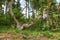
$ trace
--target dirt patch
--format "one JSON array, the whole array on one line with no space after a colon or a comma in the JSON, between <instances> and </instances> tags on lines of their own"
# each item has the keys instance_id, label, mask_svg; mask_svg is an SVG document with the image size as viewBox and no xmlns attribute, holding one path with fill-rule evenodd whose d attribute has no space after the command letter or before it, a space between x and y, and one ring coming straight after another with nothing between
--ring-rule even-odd
<instances>
[{"instance_id":1,"label":"dirt patch","mask_svg":"<svg viewBox=\"0 0 60 40\"><path fill-rule=\"evenodd\" d=\"M0 40L23 40L23 39L22 35L15 34L5 33L0 33Z\"/></svg>"},{"instance_id":2,"label":"dirt patch","mask_svg":"<svg viewBox=\"0 0 60 40\"><path fill-rule=\"evenodd\" d=\"M41 35L40 40L49 40L49 38L44 36L42 36Z\"/></svg>"},{"instance_id":3,"label":"dirt patch","mask_svg":"<svg viewBox=\"0 0 60 40\"><path fill-rule=\"evenodd\" d=\"M20 34L8 33L0 33L0 40L56 40L60 39L60 34L58 35L54 34L54 35L53 39L50 38L46 36L40 34L40 35L27 34ZM59 38L58 39L58 37L59 37Z\"/></svg>"}]
</instances>

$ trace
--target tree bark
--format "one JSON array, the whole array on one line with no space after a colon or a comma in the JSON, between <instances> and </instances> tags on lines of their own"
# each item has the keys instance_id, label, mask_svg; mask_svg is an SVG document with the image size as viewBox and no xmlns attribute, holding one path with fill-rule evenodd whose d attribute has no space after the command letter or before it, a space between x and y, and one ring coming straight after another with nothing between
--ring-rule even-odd
<instances>
[{"instance_id":1,"label":"tree bark","mask_svg":"<svg viewBox=\"0 0 60 40\"><path fill-rule=\"evenodd\" d=\"M23 30L21 29L27 28L34 24L36 22L31 21L29 24L29 22L25 24L21 25L20 23L16 18L13 12L12 8L13 0L11 0L8 4L9 12L12 18L13 18L17 25L18 30Z\"/></svg>"},{"instance_id":2,"label":"tree bark","mask_svg":"<svg viewBox=\"0 0 60 40\"><path fill-rule=\"evenodd\" d=\"M35 14L33 8L32 11L32 18L35 18Z\"/></svg>"},{"instance_id":3,"label":"tree bark","mask_svg":"<svg viewBox=\"0 0 60 40\"><path fill-rule=\"evenodd\" d=\"M20 31L22 28L19 21L17 20L13 12L12 8L13 0L11 0L8 4L9 12L11 16L14 20L16 22L17 26L17 27Z\"/></svg>"}]
</instances>

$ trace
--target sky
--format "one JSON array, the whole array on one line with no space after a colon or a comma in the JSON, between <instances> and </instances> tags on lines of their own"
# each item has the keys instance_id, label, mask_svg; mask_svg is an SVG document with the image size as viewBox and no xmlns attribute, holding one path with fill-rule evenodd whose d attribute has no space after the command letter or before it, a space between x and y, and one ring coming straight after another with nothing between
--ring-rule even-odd
<instances>
[{"instance_id":1,"label":"sky","mask_svg":"<svg viewBox=\"0 0 60 40\"><path fill-rule=\"evenodd\" d=\"M58 4L60 1L60 0L56 0Z\"/></svg>"},{"instance_id":2,"label":"sky","mask_svg":"<svg viewBox=\"0 0 60 40\"><path fill-rule=\"evenodd\" d=\"M21 7L25 8L23 7L27 5L25 5L26 1L24 0L20 0L21 6Z\"/></svg>"},{"instance_id":3,"label":"sky","mask_svg":"<svg viewBox=\"0 0 60 40\"><path fill-rule=\"evenodd\" d=\"M26 8L23 10L23 8L27 5L25 3L27 2L24 0L20 0L21 6L21 7L23 11L21 12L24 14L26 14ZM23 15L27 17L29 16ZM27 13L27 15L28 15L28 14Z\"/></svg>"},{"instance_id":4,"label":"sky","mask_svg":"<svg viewBox=\"0 0 60 40\"><path fill-rule=\"evenodd\" d=\"M23 8L26 6L26 1L25 0L20 0L21 6ZM22 13L26 14L26 8L23 11ZM27 10L27 18L28 18L28 10ZM31 17L32 16L32 13L29 13ZM30 10L30 11L32 11ZM31 9L31 8L30 9ZM26 16L26 15L25 16Z\"/></svg>"}]
</instances>

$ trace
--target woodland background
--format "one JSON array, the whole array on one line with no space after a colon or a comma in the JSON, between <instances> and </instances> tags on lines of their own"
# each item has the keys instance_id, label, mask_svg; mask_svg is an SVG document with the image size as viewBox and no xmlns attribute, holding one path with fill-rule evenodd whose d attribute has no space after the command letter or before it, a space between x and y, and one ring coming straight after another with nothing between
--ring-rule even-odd
<instances>
[{"instance_id":1,"label":"woodland background","mask_svg":"<svg viewBox=\"0 0 60 40\"><path fill-rule=\"evenodd\" d=\"M59 37L60 33L60 3L59 3L55 0L23 0L24 1L22 3L25 3L25 5L21 4L21 1L23 1L21 0L0 0L0 33L7 33L8 36L9 34L9 33L14 35L15 34L19 34L20 35L21 34L23 38L22 39L17 38L16 40L23 40L21 39L27 40L41 40L39 39L43 40L45 38L47 40L51 39L52 40L60 40L60 35ZM43 38L40 37L41 35L42 37ZM22 5L24 6L21 6Z\"/></svg>"}]
</instances>

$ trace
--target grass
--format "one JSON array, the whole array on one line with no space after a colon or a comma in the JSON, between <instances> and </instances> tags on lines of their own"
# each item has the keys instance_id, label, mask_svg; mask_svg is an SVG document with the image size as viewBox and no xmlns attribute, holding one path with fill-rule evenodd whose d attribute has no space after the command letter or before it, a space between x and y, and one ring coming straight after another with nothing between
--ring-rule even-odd
<instances>
[{"instance_id":1,"label":"grass","mask_svg":"<svg viewBox=\"0 0 60 40\"><path fill-rule=\"evenodd\" d=\"M12 28L8 26L0 26L0 33L9 33L16 34L20 34L24 35L22 34L27 35L33 35L37 37L38 36L42 35L43 34L45 36L49 37L50 39L54 39L55 36L58 40L60 39L60 35L59 37L60 33L60 31L53 32L51 31L39 31L36 29L37 30L32 30L28 28L28 29L23 30L19 30L14 28ZM28 40L27 38L26 40Z\"/></svg>"},{"instance_id":2,"label":"grass","mask_svg":"<svg viewBox=\"0 0 60 40\"><path fill-rule=\"evenodd\" d=\"M56 33L60 31L55 32L49 31L40 31L42 30L38 31L38 29L32 30L34 29L29 28L24 30L19 30L16 28L12 28L9 26L0 26L0 32L11 32L23 34L25 33L34 34L46 33L44 32L49 33Z\"/></svg>"}]
</instances>

